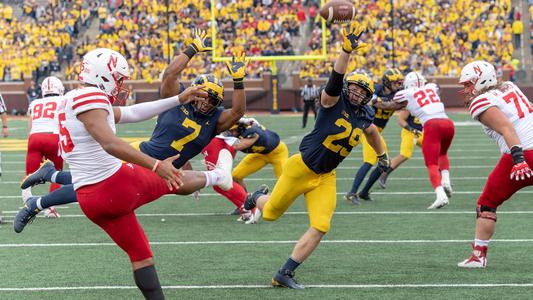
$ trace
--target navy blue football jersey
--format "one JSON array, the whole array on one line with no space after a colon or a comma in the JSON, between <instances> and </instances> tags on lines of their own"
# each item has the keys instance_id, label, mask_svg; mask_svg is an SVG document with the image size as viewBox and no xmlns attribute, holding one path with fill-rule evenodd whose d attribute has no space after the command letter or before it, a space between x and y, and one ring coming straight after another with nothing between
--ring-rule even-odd
<instances>
[{"instance_id":1,"label":"navy blue football jersey","mask_svg":"<svg viewBox=\"0 0 533 300\"><path fill-rule=\"evenodd\" d=\"M393 110L386 110L374 107L373 108L375 112L375 117L373 122L376 126L381 128L381 129L385 128L389 120L395 111ZM394 97L395 93L391 93L387 94L385 93L384 88L382 84L376 84L375 93L374 91L374 96L380 99L385 102L392 101L393 97Z\"/></svg>"},{"instance_id":2,"label":"navy blue football jersey","mask_svg":"<svg viewBox=\"0 0 533 300\"><path fill-rule=\"evenodd\" d=\"M410 114L407 120L407 123L410 127L415 129L419 131L423 131L423 127L419 119L411 115Z\"/></svg>"},{"instance_id":3,"label":"navy blue football jersey","mask_svg":"<svg viewBox=\"0 0 533 300\"><path fill-rule=\"evenodd\" d=\"M154 158L162 160L180 153L180 157L172 163L176 168L180 168L189 160L201 152L201 150L215 137L216 133L217 122L224 108L219 107L213 114L206 116L195 113L192 102L184 105L181 105L162 113L158 116L157 123L150 140L140 144L140 150L144 153Z\"/></svg>"},{"instance_id":4,"label":"navy blue football jersey","mask_svg":"<svg viewBox=\"0 0 533 300\"><path fill-rule=\"evenodd\" d=\"M255 124L245 128L241 135L242 137L246 138L250 138L254 136L254 135L258 135L259 137L255 143L250 147L240 151L247 153L254 153L267 154L273 151L280 143L280 139L277 133L267 129L260 125Z\"/></svg>"},{"instance_id":5,"label":"navy blue football jersey","mask_svg":"<svg viewBox=\"0 0 533 300\"><path fill-rule=\"evenodd\" d=\"M320 107L313 131L306 135L303 139L299 147L304 163L312 170L318 174L332 171L348 156L352 149L360 142L360 138L364 130L371 125L374 118L374 111L370 106L366 105L362 108L356 111L351 107L348 100L341 96L339 100L334 106L328 108Z\"/></svg>"}]
</instances>

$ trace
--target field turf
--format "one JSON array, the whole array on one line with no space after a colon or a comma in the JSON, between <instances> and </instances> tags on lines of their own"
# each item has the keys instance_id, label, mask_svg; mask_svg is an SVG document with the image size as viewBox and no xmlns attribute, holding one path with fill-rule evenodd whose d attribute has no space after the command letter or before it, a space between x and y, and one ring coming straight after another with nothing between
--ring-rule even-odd
<instances>
[{"instance_id":1,"label":"field turf","mask_svg":"<svg viewBox=\"0 0 533 300\"><path fill-rule=\"evenodd\" d=\"M468 256L474 228L476 200L489 173L499 158L498 146L482 134L482 129L465 115L450 114L456 123L456 135L450 153L452 183L455 193L449 206L437 211L427 211L434 198L420 150L416 148L413 158L392 174L385 191L375 187L372 194L376 201L354 206L343 199L342 195L348 191L357 168L362 163L360 146L337 169L337 208L330 231L315 252L297 271L297 279L310 288L302 291L269 288L271 276L287 258L295 242L309 226L303 199L296 201L287 214L275 222L261 222L256 225L243 225L227 214L234 208L230 202L214 193L213 189L203 189L200 201L196 201L190 196L166 196L138 210L139 218L150 240L160 279L168 299L278 299L530 299L533 292L533 261L529 253L533 248L531 189L525 189L501 207L498 217L498 229L489 250L489 267L485 270L464 270L456 267L456 263ZM0 179L0 212L9 223L0 225L0 299L141 299L141 294L135 287L128 258L98 227L89 221L75 204L59 207L60 219L39 218L20 234L15 234L9 222L22 204L18 186L24 172L25 157L26 121L10 121L11 138L0 140L3 173ZM296 154L301 137L311 129L302 130L300 116L258 116L259 121L279 134L289 147L290 154ZM154 120L143 123L118 127L119 136L132 140L148 138L153 128ZM399 153L400 131L394 118L384 132L391 158ZM272 168L268 167L245 180L250 190L262 183L275 184ZM205 170L198 157L193 164L196 169ZM34 188L34 194L44 193L47 187Z\"/></svg>"}]
</instances>

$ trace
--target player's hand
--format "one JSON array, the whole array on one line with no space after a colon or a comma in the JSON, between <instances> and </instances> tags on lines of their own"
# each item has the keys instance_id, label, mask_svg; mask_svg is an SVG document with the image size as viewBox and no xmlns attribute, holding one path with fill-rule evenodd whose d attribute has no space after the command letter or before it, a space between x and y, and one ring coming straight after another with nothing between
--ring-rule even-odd
<instances>
[{"instance_id":1,"label":"player's hand","mask_svg":"<svg viewBox=\"0 0 533 300\"><path fill-rule=\"evenodd\" d=\"M411 132L416 136L414 137L421 137L419 136L423 133L422 132L408 125L404 128L407 130Z\"/></svg>"},{"instance_id":2,"label":"player's hand","mask_svg":"<svg viewBox=\"0 0 533 300\"><path fill-rule=\"evenodd\" d=\"M206 87L202 85L198 85L196 86L192 86L187 88L180 94L179 95L179 102L182 104L186 104L193 101L198 100L198 98L207 99L208 97L208 93L202 88Z\"/></svg>"},{"instance_id":3,"label":"player's hand","mask_svg":"<svg viewBox=\"0 0 533 300\"><path fill-rule=\"evenodd\" d=\"M514 165L511 170L510 179L513 180L517 181L532 177L533 176L533 172L526 161L521 161L523 162Z\"/></svg>"},{"instance_id":4,"label":"player's hand","mask_svg":"<svg viewBox=\"0 0 533 300\"><path fill-rule=\"evenodd\" d=\"M159 165L156 170L155 170L160 177L165 180L169 190L174 190L172 189L178 190L183 184L181 177L183 176L183 172L181 170L177 169L173 166L172 162L181 156L179 154L174 156L173 156L161 161Z\"/></svg>"},{"instance_id":5,"label":"player's hand","mask_svg":"<svg viewBox=\"0 0 533 300\"><path fill-rule=\"evenodd\" d=\"M193 36L193 40L189 46L193 48L195 51L195 53L202 52L211 51L214 49L211 47L207 47L205 44L205 40L207 36L207 32L203 30L197 29L193 29L192 32Z\"/></svg>"},{"instance_id":6,"label":"player's hand","mask_svg":"<svg viewBox=\"0 0 533 300\"><path fill-rule=\"evenodd\" d=\"M226 65L228 69L228 71L231 75L233 79L234 82L242 82L246 74L246 67L250 61L250 59L247 59L244 51L240 53L241 54L235 53L233 55L232 62L226 61Z\"/></svg>"},{"instance_id":7,"label":"player's hand","mask_svg":"<svg viewBox=\"0 0 533 300\"><path fill-rule=\"evenodd\" d=\"M391 164L390 160L387 153L386 152L381 155L378 155L378 168L383 172L387 171L389 168Z\"/></svg>"},{"instance_id":8,"label":"player's hand","mask_svg":"<svg viewBox=\"0 0 533 300\"><path fill-rule=\"evenodd\" d=\"M9 132L7 127L3 127L2 132L3 137L5 138L9 136Z\"/></svg>"},{"instance_id":9,"label":"player's hand","mask_svg":"<svg viewBox=\"0 0 533 300\"><path fill-rule=\"evenodd\" d=\"M355 51L364 51L369 48L368 44L359 41L359 39L366 28L357 22L351 22L349 28L344 27L342 31L343 41L343 48L342 46L343 51L349 54Z\"/></svg>"},{"instance_id":10,"label":"player's hand","mask_svg":"<svg viewBox=\"0 0 533 300\"><path fill-rule=\"evenodd\" d=\"M255 125L253 124L259 125L259 123L255 118L241 117L238 122L239 123L247 125Z\"/></svg>"}]
</instances>

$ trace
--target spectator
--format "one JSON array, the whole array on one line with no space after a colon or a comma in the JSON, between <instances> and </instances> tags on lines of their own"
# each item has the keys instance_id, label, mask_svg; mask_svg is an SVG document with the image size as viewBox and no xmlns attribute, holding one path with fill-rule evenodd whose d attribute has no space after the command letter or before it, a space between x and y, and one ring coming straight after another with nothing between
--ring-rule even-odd
<instances>
[{"instance_id":1,"label":"spectator","mask_svg":"<svg viewBox=\"0 0 533 300\"><path fill-rule=\"evenodd\" d=\"M34 81L32 79L31 84L27 91L27 95L28 105L34 100L40 97L40 93L39 89L36 85Z\"/></svg>"},{"instance_id":2,"label":"spectator","mask_svg":"<svg viewBox=\"0 0 533 300\"><path fill-rule=\"evenodd\" d=\"M520 48L521 46L521 38L523 31L523 25L522 21L518 18L514 20L514 21L512 24L513 40L515 49L516 48Z\"/></svg>"},{"instance_id":3,"label":"spectator","mask_svg":"<svg viewBox=\"0 0 533 300\"><path fill-rule=\"evenodd\" d=\"M316 103L319 99L319 89L313 82L312 78L308 78L307 83L303 88L301 92L302 99L304 104L303 115L303 123L302 128L306 127L309 109L313 111L315 119L316 121Z\"/></svg>"}]
</instances>

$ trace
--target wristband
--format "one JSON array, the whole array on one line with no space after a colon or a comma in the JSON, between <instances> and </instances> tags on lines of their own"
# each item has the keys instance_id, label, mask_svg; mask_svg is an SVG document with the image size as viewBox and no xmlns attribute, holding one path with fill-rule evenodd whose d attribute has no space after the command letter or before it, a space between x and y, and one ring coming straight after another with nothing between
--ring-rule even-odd
<instances>
[{"instance_id":1,"label":"wristband","mask_svg":"<svg viewBox=\"0 0 533 300\"><path fill-rule=\"evenodd\" d=\"M234 89L244 89L244 84L242 80L242 79L239 81L234 81Z\"/></svg>"},{"instance_id":2,"label":"wristband","mask_svg":"<svg viewBox=\"0 0 533 300\"><path fill-rule=\"evenodd\" d=\"M154 165L152 169L152 172L156 172L158 168L159 167L161 162L160 160L156 160L156 163L155 161Z\"/></svg>"},{"instance_id":3,"label":"wristband","mask_svg":"<svg viewBox=\"0 0 533 300\"><path fill-rule=\"evenodd\" d=\"M511 147L510 151L512 156L512 160L514 164L518 164L524 162L525 160L523 151L521 145L515 145Z\"/></svg>"},{"instance_id":4,"label":"wristband","mask_svg":"<svg viewBox=\"0 0 533 300\"><path fill-rule=\"evenodd\" d=\"M194 46L192 45L190 45L183 53L189 57L190 60L197 52L198 52Z\"/></svg>"}]
</instances>

